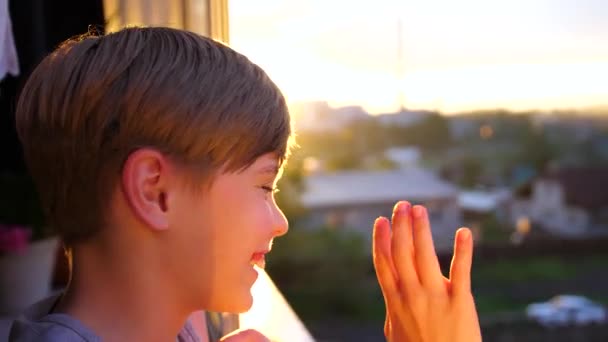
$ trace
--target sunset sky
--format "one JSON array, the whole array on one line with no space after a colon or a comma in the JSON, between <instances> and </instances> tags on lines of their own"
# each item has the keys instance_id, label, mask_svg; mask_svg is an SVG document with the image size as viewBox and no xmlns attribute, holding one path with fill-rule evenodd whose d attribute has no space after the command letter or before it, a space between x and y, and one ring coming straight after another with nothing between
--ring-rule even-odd
<instances>
[{"instance_id":1,"label":"sunset sky","mask_svg":"<svg viewBox=\"0 0 608 342\"><path fill-rule=\"evenodd\" d=\"M399 104L399 93L403 92L406 107L432 109L448 112L476 109L504 108L514 110L589 107L608 105L608 0L519 0L499 1L465 0L376 0L372 1L344 0L230 0L230 45L263 67L291 101L327 100L333 106L360 105L372 113L395 111ZM401 24L402 51L401 74L398 60L399 20Z\"/></svg>"}]
</instances>

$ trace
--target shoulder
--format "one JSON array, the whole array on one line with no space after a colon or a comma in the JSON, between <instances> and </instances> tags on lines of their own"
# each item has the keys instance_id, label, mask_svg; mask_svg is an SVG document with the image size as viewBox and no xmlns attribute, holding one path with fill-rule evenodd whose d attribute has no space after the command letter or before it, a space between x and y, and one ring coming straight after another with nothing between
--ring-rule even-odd
<instances>
[{"instance_id":1,"label":"shoulder","mask_svg":"<svg viewBox=\"0 0 608 342\"><path fill-rule=\"evenodd\" d=\"M61 341L72 342L97 342L101 340L88 328L87 328L78 320L66 314L49 314L58 297L52 296L33 305L25 311L23 315L13 321L10 328L9 335L9 342L28 342L32 341L49 342Z\"/></svg>"},{"instance_id":2,"label":"shoulder","mask_svg":"<svg viewBox=\"0 0 608 342\"><path fill-rule=\"evenodd\" d=\"M49 342L63 341L68 342L94 342L101 341L93 334L84 328L76 321L67 317L52 317L58 315L50 315L36 321L32 321L25 318L21 318L14 321L11 327L9 335L9 342L28 342L32 341Z\"/></svg>"}]
</instances>

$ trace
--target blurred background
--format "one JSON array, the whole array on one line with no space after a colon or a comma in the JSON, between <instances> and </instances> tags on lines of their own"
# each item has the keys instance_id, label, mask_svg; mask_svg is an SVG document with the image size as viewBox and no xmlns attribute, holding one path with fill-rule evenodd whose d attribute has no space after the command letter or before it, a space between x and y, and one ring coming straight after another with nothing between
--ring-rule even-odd
<instances>
[{"instance_id":1,"label":"blurred background","mask_svg":"<svg viewBox=\"0 0 608 342\"><path fill-rule=\"evenodd\" d=\"M84 2L27 0L8 2L20 69L18 75L9 74L0 82L2 170L4 181L0 195L0 223L33 227L30 241L39 241L48 236L40 227L33 195L23 166L11 119L15 94L33 65L63 39L86 31L90 24L100 30L112 31L129 24L181 27L222 40L264 68L287 96L300 145L288 163L276 197L290 220L290 233L276 241L266 269L301 321L318 341L383 341L384 305L370 259L371 224L377 216L389 216L394 202L403 199L429 207L438 256L447 275L455 230L463 225L473 229L477 245L473 270L473 288L486 341L608 341L608 327L605 307L608 303L608 26L608 3L602 0L414 1L229 0L138 1L114 0ZM55 267L55 282L65 272ZM0 251L0 261L10 253Z\"/></svg>"}]
</instances>

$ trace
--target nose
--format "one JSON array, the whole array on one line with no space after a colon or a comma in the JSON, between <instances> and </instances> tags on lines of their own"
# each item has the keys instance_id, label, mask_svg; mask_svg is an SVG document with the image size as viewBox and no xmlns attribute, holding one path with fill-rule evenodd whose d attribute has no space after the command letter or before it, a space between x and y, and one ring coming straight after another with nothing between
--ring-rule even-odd
<instances>
[{"instance_id":1,"label":"nose","mask_svg":"<svg viewBox=\"0 0 608 342\"><path fill-rule=\"evenodd\" d=\"M274 215L274 220L273 229L274 237L278 237L284 235L288 232L288 228L289 224L287 219L286 217L279 207L275 204L273 205L274 209L273 211Z\"/></svg>"}]
</instances>

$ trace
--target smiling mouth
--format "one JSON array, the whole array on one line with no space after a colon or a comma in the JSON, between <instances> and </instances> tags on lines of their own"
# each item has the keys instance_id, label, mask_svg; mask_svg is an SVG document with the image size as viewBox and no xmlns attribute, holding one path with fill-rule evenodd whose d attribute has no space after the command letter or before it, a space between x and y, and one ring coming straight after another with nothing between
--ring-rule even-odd
<instances>
[{"instance_id":1,"label":"smiling mouth","mask_svg":"<svg viewBox=\"0 0 608 342\"><path fill-rule=\"evenodd\" d=\"M265 257L266 252L257 252L259 253L254 253L251 258L250 263L252 266L256 266L262 269L264 269L266 264Z\"/></svg>"}]
</instances>

